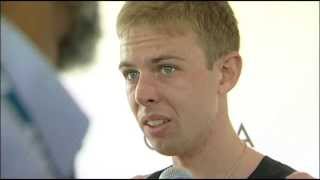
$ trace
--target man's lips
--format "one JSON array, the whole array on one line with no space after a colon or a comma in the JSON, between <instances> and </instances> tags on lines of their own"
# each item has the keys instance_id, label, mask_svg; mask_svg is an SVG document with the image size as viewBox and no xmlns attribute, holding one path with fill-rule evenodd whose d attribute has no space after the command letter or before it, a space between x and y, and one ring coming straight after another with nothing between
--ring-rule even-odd
<instances>
[{"instance_id":1,"label":"man's lips","mask_svg":"<svg viewBox=\"0 0 320 180\"><path fill-rule=\"evenodd\" d=\"M147 126L154 127L161 126L163 124L167 123L171 121L170 118L167 117L163 115L156 114L153 114L149 115L143 116L142 121L141 121L143 126Z\"/></svg>"}]
</instances>

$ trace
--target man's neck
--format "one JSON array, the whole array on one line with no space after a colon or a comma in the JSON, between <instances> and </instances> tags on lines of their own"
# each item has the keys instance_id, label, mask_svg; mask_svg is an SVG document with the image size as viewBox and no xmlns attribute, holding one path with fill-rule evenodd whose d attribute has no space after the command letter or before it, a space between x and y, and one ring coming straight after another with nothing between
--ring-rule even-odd
<instances>
[{"instance_id":1,"label":"man's neck","mask_svg":"<svg viewBox=\"0 0 320 180\"><path fill-rule=\"evenodd\" d=\"M215 126L205 144L194 151L194 152L184 156L177 156L173 157L174 165L181 168L189 170L193 175L194 178L225 178L232 170L236 164L243 155L244 145L235 133L230 123L229 119L225 116L226 118L220 121L220 126Z\"/></svg>"}]
</instances>

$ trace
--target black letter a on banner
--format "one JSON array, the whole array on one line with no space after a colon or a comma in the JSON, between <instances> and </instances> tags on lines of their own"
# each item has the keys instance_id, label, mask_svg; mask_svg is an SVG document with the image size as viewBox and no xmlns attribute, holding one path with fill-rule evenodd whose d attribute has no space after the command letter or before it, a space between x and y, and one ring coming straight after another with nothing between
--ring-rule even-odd
<instances>
[{"instance_id":1,"label":"black letter a on banner","mask_svg":"<svg viewBox=\"0 0 320 180\"><path fill-rule=\"evenodd\" d=\"M254 146L247 132L242 123L241 124L237 133L238 137L242 131L243 132L245 136L245 139L241 140L244 141L245 143L249 143L251 147L255 147Z\"/></svg>"}]
</instances>

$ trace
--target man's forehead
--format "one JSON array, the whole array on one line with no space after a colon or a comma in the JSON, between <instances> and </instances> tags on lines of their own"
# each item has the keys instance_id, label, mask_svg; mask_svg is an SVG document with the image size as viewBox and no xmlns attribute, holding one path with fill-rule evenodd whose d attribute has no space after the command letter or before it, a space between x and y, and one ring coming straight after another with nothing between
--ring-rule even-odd
<instances>
[{"instance_id":1,"label":"man's forehead","mask_svg":"<svg viewBox=\"0 0 320 180\"><path fill-rule=\"evenodd\" d=\"M120 61L123 62L123 61L130 62L134 62L137 60L142 60L142 61L154 59L164 55L175 55L177 50L176 49L169 46L165 46L165 42L156 42L156 40L149 43L148 42L144 43L141 43L141 47L139 44L135 43L135 44L131 46L127 44L126 45L122 45L120 49Z\"/></svg>"},{"instance_id":2,"label":"man's forehead","mask_svg":"<svg viewBox=\"0 0 320 180\"><path fill-rule=\"evenodd\" d=\"M155 37L172 37L183 36L190 32L190 28L186 28L186 26L184 25L175 24L171 23L162 23L164 24L156 25L138 25L130 27L122 36L119 40L123 43L126 43L133 39L137 39L147 37L145 36L150 36L150 38Z\"/></svg>"},{"instance_id":3,"label":"man's forehead","mask_svg":"<svg viewBox=\"0 0 320 180\"><path fill-rule=\"evenodd\" d=\"M189 50L193 46L197 44L198 45L195 33L191 30L187 28L183 28L180 26L170 25L158 27L153 27L145 25L142 25L131 28L126 34L126 36L122 36L120 40L120 62L129 62L137 60L145 60L152 59L163 56L174 56L181 57L185 55L190 53Z\"/></svg>"}]
</instances>

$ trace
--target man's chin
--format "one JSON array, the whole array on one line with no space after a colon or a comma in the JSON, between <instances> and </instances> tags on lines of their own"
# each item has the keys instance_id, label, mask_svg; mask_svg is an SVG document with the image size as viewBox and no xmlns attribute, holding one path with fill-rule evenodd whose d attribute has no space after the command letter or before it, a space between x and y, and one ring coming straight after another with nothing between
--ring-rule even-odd
<instances>
[{"instance_id":1,"label":"man's chin","mask_svg":"<svg viewBox=\"0 0 320 180\"><path fill-rule=\"evenodd\" d=\"M171 146L167 144L160 144L162 145L157 144L159 145L154 145L154 150L155 150L159 153L166 156L175 156L179 154L180 152L178 151L181 151L181 146L180 148L176 146L175 145Z\"/></svg>"}]
</instances>

